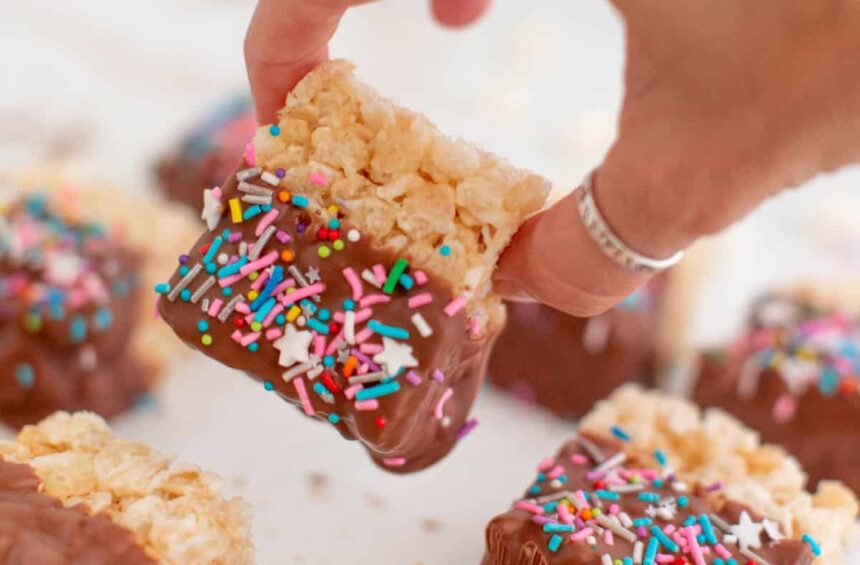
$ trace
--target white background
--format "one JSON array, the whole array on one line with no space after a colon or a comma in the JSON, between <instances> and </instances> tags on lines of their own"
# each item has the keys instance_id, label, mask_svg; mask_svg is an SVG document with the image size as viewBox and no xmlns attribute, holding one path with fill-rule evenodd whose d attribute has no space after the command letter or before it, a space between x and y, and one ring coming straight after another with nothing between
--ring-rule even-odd
<instances>
[{"instance_id":1,"label":"white background","mask_svg":"<svg viewBox=\"0 0 860 565\"><path fill-rule=\"evenodd\" d=\"M374 469L358 446L346 444L324 425L307 421L250 381L201 357L190 356L174 365L154 407L116 422L119 433L146 441L224 475L229 492L243 494L254 507L259 562L264 565L307 563L315 565L478 565L483 547L482 526L526 486L537 459L552 453L573 427L487 391L475 407L481 426L444 463L416 476L394 477ZM150 0L142 3L95 0L4 0L0 35L0 170L35 165L59 154L70 155L81 175L107 180L126 190L152 190L149 168L155 157L220 99L245 88L240 43L254 3L235 0ZM332 53L356 61L361 76L405 105L425 112L447 132L465 137L550 177L560 190L573 187L601 157L611 141L621 94L622 30L604 0L500 0L483 23L465 32L448 32L432 26L422 0L391 0L351 12L334 40ZM810 186L777 199L718 239L712 267L695 304L695 337L700 343L729 336L741 320L744 305L759 289L810 275L830 277L860 268L860 169L817 180Z\"/></svg>"}]
</instances>

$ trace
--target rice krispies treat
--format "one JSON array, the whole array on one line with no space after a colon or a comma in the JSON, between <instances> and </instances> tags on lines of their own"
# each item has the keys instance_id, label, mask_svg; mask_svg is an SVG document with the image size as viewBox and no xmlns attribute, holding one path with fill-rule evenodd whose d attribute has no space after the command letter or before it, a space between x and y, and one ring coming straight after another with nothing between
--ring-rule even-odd
<instances>
[{"instance_id":1,"label":"rice krispies treat","mask_svg":"<svg viewBox=\"0 0 860 565\"><path fill-rule=\"evenodd\" d=\"M67 508L86 511L94 520L106 516L121 529L131 532L152 563L167 565L250 565L255 562L249 533L250 521L246 504L239 498L224 500L218 478L193 466L181 463L140 443L115 438L111 430L101 418L91 413L70 414L60 412L37 424L23 428L15 441L0 441L0 465L23 464L29 466L41 482L39 493L59 500ZM52 546L63 547L72 543L67 539L75 534L66 530L46 531L41 528L40 533ZM20 550L24 551L28 544L27 536L20 532L11 532L11 540L18 540ZM26 564L72 565L80 561L33 561ZM17 505L26 519L28 506L34 506L25 500ZM44 528L49 521L44 515L33 527ZM106 547L118 542L112 538L100 539ZM93 526L90 520L78 530L82 533ZM0 484L0 504L4 499L4 490Z\"/></svg>"},{"instance_id":2,"label":"rice krispies treat","mask_svg":"<svg viewBox=\"0 0 860 565\"><path fill-rule=\"evenodd\" d=\"M843 547L853 532L858 510L857 500L853 493L842 484L834 481L822 481L814 494L804 490L806 477L798 462L778 446L761 443L758 434L721 410L715 409L701 410L693 403L654 391L644 391L632 384L619 389L605 400L597 404L594 410L580 422L580 430L585 433L603 433L613 425L631 432L630 447L646 457L659 448L681 476L704 485L722 485L717 493L730 499L745 502L763 516L778 522L788 537L799 540L806 533L816 540L822 551L822 556L815 561L819 565L841 565Z\"/></svg>"},{"instance_id":3,"label":"rice krispies treat","mask_svg":"<svg viewBox=\"0 0 860 565\"><path fill-rule=\"evenodd\" d=\"M490 278L498 257L519 224L542 205L548 185L541 177L521 171L469 145L443 137L425 118L394 106L354 78L350 64L340 61L322 64L301 81L287 101L278 123L261 128L246 150L241 168L221 186L206 190L203 217L209 229L180 260L168 282L158 286L162 316L186 344L263 381L264 388L301 407L306 414L331 423L345 438L361 440L375 462L394 472L411 472L428 466L443 457L477 422L467 417L485 370L487 353L505 317L501 302L491 289Z\"/></svg>"}]
</instances>

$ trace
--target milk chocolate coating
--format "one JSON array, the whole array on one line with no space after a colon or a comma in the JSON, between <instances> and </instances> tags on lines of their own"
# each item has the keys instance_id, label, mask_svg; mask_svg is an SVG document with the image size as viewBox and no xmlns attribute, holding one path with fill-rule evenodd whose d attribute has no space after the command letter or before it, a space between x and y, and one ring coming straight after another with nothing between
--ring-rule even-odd
<instances>
[{"instance_id":1,"label":"milk chocolate coating","mask_svg":"<svg viewBox=\"0 0 860 565\"><path fill-rule=\"evenodd\" d=\"M752 398L742 398L737 393L737 384L745 359L728 359L725 355L704 354L694 397L701 406L716 406L732 414L748 426L760 432L763 441L782 445L797 458L808 475L811 487L823 479L837 479L844 483L856 493L860 493L860 452L857 448L860 440L860 398L843 396L825 397L816 388L810 388L796 399L798 408L794 417L786 421L778 421L773 414L773 408L780 397L788 393L785 383L772 369L765 370L761 375L757 392Z\"/></svg>"},{"instance_id":2,"label":"milk chocolate coating","mask_svg":"<svg viewBox=\"0 0 860 565\"><path fill-rule=\"evenodd\" d=\"M656 278L649 287L632 296L628 301L605 313L592 318L576 318L542 304L514 303L508 305L508 323L499 338L490 359L488 377L490 382L511 392L523 400L532 401L564 417L577 417L588 411L594 403L625 382L637 382L647 386L653 382L655 328L658 318L656 305L664 282Z\"/></svg>"},{"instance_id":3,"label":"milk chocolate coating","mask_svg":"<svg viewBox=\"0 0 860 565\"><path fill-rule=\"evenodd\" d=\"M433 303L416 310L407 306L408 295L397 289L392 295L390 302L373 306L373 318L398 327L411 329L413 354L420 364L414 370L423 380L416 386L399 376L400 392L379 398L378 410L357 410L342 392L334 394L334 404L327 403L311 389L321 378L310 382L304 377L316 418L326 421L331 413L340 418L334 425L344 438L360 440L377 464L394 473L413 472L431 465L446 455L458 441L458 432L465 423L485 371L487 358L494 336L491 331L478 340L468 335L466 318L462 311L449 318L441 309L452 300L451 290L431 276L428 283L415 292L432 294ZM223 363L267 383L276 393L293 404L301 405L293 383L281 379L286 367L279 366L279 353L270 341L261 336L258 351L251 352L231 339L237 314L233 312L225 324L203 312L200 305L177 300L171 301L163 295L158 304L162 317L186 344ZM321 219L306 211L276 203L282 209L274 224L294 237L288 245L281 245L273 238L263 253L276 249L291 248L296 258L290 263L304 272L315 266L326 287L317 306L335 312L342 309L344 300L352 297L351 289L342 275L343 268L350 267L357 273L378 264L390 267L398 257L387 251L374 247L369 234L363 234L360 242L348 244L343 251L335 251L325 260L318 256L317 230L322 226ZM205 232L189 252L187 266L201 262L201 251L226 229L242 233L244 242L254 242L256 221L233 224L227 212L215 230ZM419 311L433 330L432 336L422 339L411 322L411 316ZM441 420L433 416L436 405L449 386L454 393L444 405L445 417ZM239 195L234 174L223 188L223 202ZM206 319L213 344L203 347L198 322ZM233 296L248 293L251 284L247 277L231 286ZM226 300L217 284L204 294L203 298ZM237 253L238 244L224 242L220 252ZM193 292L209 275L202 273L188 286ZM341 390L349 386L338 372L332 376ZM445 375L442 383L430 377L437 368ZM384 459L406 458L402 465L385 464ZM365 294L383 292L364 283ZM171 289L181 278L177 271L170 279ZM346 234L352 227L344 221L339 231ZM296 228L299 223L307 226L301 234ZM384 418L384 425L379 425L379 417Z\"/></svg>"},{"instance_id":4,"label":"milk chocolate coating","mask_svg":"<svg viewBox=\"0 0 860 565\"><path fill-rule=\"evenodd\" d=\"M110 418L133 405L149 386L152 376L140 361L127 352L137 322L139 293L137 277L140 259L134 252L96 236L83 235L91 228L84 226L64 226L61 238L80 238L85 242L75 249L76 258L86 264L87 273L102 281L106 289L106 299L75 306L66 302L71 290L47 281L44 258L24 262L0 252L0 411L0 420L16 428L33 423L58 410L89 410ZM47 299L33 300L31 293L35 291L64 298L54 303ZM83 336L72 331L73 323L86 328ZM59 221L49 213L41 219L50 223ZM26 252L39 258L35 248ZM20 213L20 206L15 206L12 213Z\"/></svg>"},{"instance_id":5,"label":"milk chocolate coating","mask_svg":"<svg viewBox=\"0 0 860 565\"><path fill-rule=\"evenodd\" d=\"M546 547L551 534L543 533L542 526L532 521L532 514L525 510L514 508L494 518L488 525L486 531L486 553L481 565L602 565L601 557L606 552L614 559L622 559L633 554L633 543L618 535L614 536L613 545L608 545L601 536L595 536L598 544L593 547L584 541L576 542L564 541L555 553ZM540 497L564 490L575 492L579 490L591 492L600 487L586 477L592 466L574 465L569 458L574 454L589 456L576 439L564 445L554 461L563 467L568 480L562 487L541 490ZM732 501L724 501L717 509L700 495L699 491L687 495L689 505L683 508L679 506L675 517L671 523L680 525L690 515L715 514L730 524L736 524L742 511L746 510L754 521L760 521L762 517L746 506ZM803 543L795 540L783 540L776 542L764 540L761 548L754 551L773 565L810 565L813 559L812 551ZM631 517L644 516L650 503L640 500L634 495L624 495L618 503ZM620 443L601 436L587 435L586 438L599 447L605 456L609 457L624 448ZM749 558L742 556L737 547L727 547L738 563L746 563ZM657 488L649 485L648 492L677 496L669 487ZM653 523L661 527L668 523L661 518L655 518ZM716 530L718 539L723 536Z\"/></svg>"},{"instance_id":6,"label":"milk chocolate coating","mask_svg":"<svg viewBox=\"0 0 860 565\"><path fill-rule=\"evenodd\" d=\"M132 532L116 524L105 514L90 515L82 505L67 508L57 499L39 492L40 479L29 465L9 463L0 458L0 564L10 565L156 565L157 561L148 555Z\"/></svg>"}]
</instances>

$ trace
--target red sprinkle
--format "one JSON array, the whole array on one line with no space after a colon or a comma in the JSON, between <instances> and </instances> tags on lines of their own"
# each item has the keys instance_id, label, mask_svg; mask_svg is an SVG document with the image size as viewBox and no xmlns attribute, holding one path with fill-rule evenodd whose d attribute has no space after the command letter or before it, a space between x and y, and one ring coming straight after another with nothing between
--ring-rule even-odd
<instances>
[{"instance_id":1,"label":"red sprinkle","mask_svg":"<svg viewBox=\"0 0 860 565\"><path fill-rule=\"evenodd\" d=\"M336 334L340 331L340 327L338 323L334 322L330 322L329 325L329 332L332 334Z\"/></svg>"},{"instance_id":2,"label":"red sprinkle","mask_svg":"<svg viewBox=\"0 0 860 565\"><path fill-rule=\"evenodd\" d=\"M245 325L245 321L243 317L239 316L238 316L234 318L234 324L237 328L241 328Z\"/></svg>"},{"instance_id":3,"label":"red sprinkle","mask_svg":"<svg viewBox=\"0 0 860 565\"><path fill-rule=\"evenodd\" d=\"M340 238L340 230L336 229L332 229L328 231L328 238L330 241L334 241Z\"/></svg>"},{"instance_id":4,"label":"red sprinkle","mask_svg":"<svg viewBox=\"0 0 860 565\"><path fill-rule=\"evenodd\" d=\"M342 391L341 387L335 382L331 376L328 371L324 371L321 376L322 384L333 394L337 394Z\"/></svg>"},{"instance_id":5,"label":"red sprinkle","mask_svg":"<svg viewBox=\"0 0 860 565\"><path fill-rule=\"evenodd\" d=\"M323 240L327 239L329 233L327 229L323 227L322 227L318 229L317 234L316 234L318 239Z\"/></svg>"},{"instance_id":6,"label":"red sprinkle","mask_svg":"<svg viewBox=\"0 0 860 565\"><path fill-rule=\"evenodd\" d=\"M387 422L386 418L383 416L377 416L374 421L375 425L379 428L384 428Z\"/></svg>"}]
</instances>

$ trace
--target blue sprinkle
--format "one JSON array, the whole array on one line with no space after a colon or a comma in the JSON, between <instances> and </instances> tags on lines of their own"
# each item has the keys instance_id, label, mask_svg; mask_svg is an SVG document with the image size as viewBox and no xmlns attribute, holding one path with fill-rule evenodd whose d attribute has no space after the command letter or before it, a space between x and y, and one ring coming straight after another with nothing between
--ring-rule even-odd
<instances>
[{"instance_id":1,"label":"blue sprinkle","mask_svg":"<svg viewBox=\"0 0 860 565\"><path fill-rule=\"evenodd\" d=\"M267 205L263 204L265 205L261 205L262 211L265 212L269 212L272 208L272 206L271 205Z\"/></svg>"},{"instance_id":2,"label":"blue sprinkle","mask_svg":"<svg viewBox=\"0 0 860 565\"><path fill-rule=\"evenodd\" d=\"M698 520L702 528L702 531L708 543L715 546L718 542L712 527L710 520L706 514L702 514L698 516Z\"/></svg>"},{"instance_id":3,"label":"blue sprinkle","mask_svg":"<svg viewBox=\"0 0 860 565\"><path fill-rule=\"evenodd\" d=\"M339 229L341 224L340 220L336 219L331 219L333 220L330 220L328 225L329 229Z\"/></svg>"},{"instance_id":4,"label":"blue sprinkle","mask_svg":"<svg viewBox=\"0 0 860 565\"><path fill-rule=\"evenodd\" d=\"M837 390L839 378L838 373L833 368L828 366L821 371L819 382L819 389L824 396L833 396Z\"/></svg>"},{"instance_id":5,"label":"blue sprinkle","mask_svg":"<svg viewBox=\"0 0 860 565\"><path fill-rule=\"evenodd\" d=\"M247 256L244 256L239 259L225 266L218 270L218 278L224 278L236 274L240 271L241 267L245 265L249 260Z\"/></svg>"},{"instance_id":6,"label":"blue sprinkle","mask_svg":"<svg viewBox=\"0 0 860 565\"><path fill-rule=\"evenodd\" d=\"M276 305L277 301L274 297L270 297L256 313L255 316L254 321L261 322L266 318L271 311Z\"/></svg>"},{"instance_id":7,"label":"blue sprinkle","mask_svg":"<svg viewBox=\"0 0 860 565\"><path fill-rule=\"evenodd\" d=\"M821 555L822 553L821 549L818 543L808 534L803 534L802 541L808 544L813 553L813 555L817 557Z\"/></svg>"},{"instance_id":8,"label":"blue sprinkle","mask_svg":"<svg viewBox=\"0 0 860 565\"><path fill-rule=\"evenodd\" d=\"M625 557L622 565L633 565L633 561L632 557Z\"/></svg>"},{"instance_id":9,"label":"blue sprinkle","mask_svg":"<svg viewBox=\"0 0 860 565\"><path fill-rule=\"evenodd\" d=\"M355 308L355 302L351 299L348 299L344 300L343 305L344 310L354 310Z\"/></svg>"},{"instance_id":10,"label":"blue sprinkle","mask_svg":"<svg viewBox=\"0 0 860 565\"><path fill-rule=\"evenodd\" d=\"M401 388L397 381L390 381L390 382L363 389L357 392L355 398L360 401L377 398L395 393Z\"/></svg>"},{"instance_id":11,"label":"blue sprinkle","mask_svg":"<svg viewBox=\"0 0 860 565\"><path fill-rule=\"evenodd\" d=\"M206 263L205 265L205 269L208 275L209 274L213 274L215 273L217 269L217 265L214 263Z\"/></svg>"},{"instance_id":12,"label":"blue sprinkle","mask_svg":"<svg viewBox=\"0 0 860 565\"><path fill-rule=\"evenodd\" d=\"M657 493L641 492L638 495L638 499L642 501L654 503L658 503L660 501L660 497Z\"/></svg>"},{"instance_id":13,"label":"blue sprinkle","mask_svg":"<svg viewBox=\"0 0 860 565\"><path fill-rule=\"evenodd\" d=\"M15 368L15 378L20 388L25 389L29 389L33 387L35 380L35 372L32 366L27 363L20 363Z\"/></svg>"},{"instance_id":14,"label":"blue sprinkle","mask_svg":"<svg viewBox=\"0 0 860 565\"><path fill-rule=\"evenodd\" d=\"M340 419L339 415L335 413L331 413L328 417L328 419L330 423L335 424L339 423Z\"/></svg>"},{"instance_id":15,"label":"blue sprinkle","mask_svg":"<svg viewBox=\"0 0 860 565\"><path fill-rule=\"evenodd\" d=\"M266 391L270 391L270 392L274 390L274 388L273 384L269 381L264 381L263 384L263 386Z\"/></svg>"},{"instance_id":16,"label":"blue sprinkle","mask_svg":"<svg viewBox=\"0 0 860 565\"><path fill-rule=\"evenodd\" d=\"M547 478L546 474L542 472L539 472L537 476L537 480L543 482L541 481L545 481Z\"/></svg>"},{"instance_id":17,"label":"blue sprinkle","mask_svg":"<svg viewBox=\"0 0 860 565\"><path fill-rule=\"evenodd\" d=\"M652 519L647 517L642 517L644 518L637 518L632 521L633 525L636 527L640 527L647 526L651 524L652 524Z\"/></svg>"},{"instance_id":18,"label":"blue sprinkle","mask_svg":"<svg viewBox=\"0 0 860 565\"><path fill-rule=\"evenodd\" d=\"M691 526L696 523L696 519L695 516L691 515L684 520L683 524L686 528L687 527Z\"/></svg>"},{"instance_id":19,"label":"blue sprinkle","mask_svg":"<svg viewBox=\"0 0 860 565\"><path fill-rule=\"evenodd\" d=\"M550 514L556 511L558 505L558 501L551 501L543 506L544 513Z\"/></svg>"},{"instance_id":20,"label":"blue sprinkle","mask_svg":"<svg viewBox=\"0 0 860 565\"><path fill-rule=\"evenodd\" d=\"M157 407L157 401L156 397L152 394L148 392L145 392L138 395L135 399L135 406L140 409L149 410L153 409Z\"/></svg>"},{"instance_id":21,"label":"blue sprinkle","mask_svg":"<svg viewBox=\"0 0 860 565\"><path fill-rule=\"evenodd\" d=\"M131 286L129 282L122 280L116 280L113 285L114 293L120 297L124 297L128 295Z\"/></svg>"},{"instance_id":22,"label":"blue sprinkle","mask_svg":"<svg viewBox=\"0 0 860 565\"><path fill-rule=\"evenodd\" d=\"M543 530L545 533L564 532L572 532L574 529L573 525L563 524L549 523L543 524Z\"/></svg>"},{"instance_id":23,"label":"blue sprinkle","mask_svg":"<svg viewBox=\"0 0 860 565\"><path fill-rule=\"evenodd\" d=\"M551 538L548 543L548 549L553 552L556 552L560 546L562 542L562 537L556 534L554 534Z\"/></svg>"},{"instance_id":24,"label":"blue sprinkle","mask_svg":"<svg viewBox=\"0 0 860 565\"><path fill-rule=\"evenodd\" d=\"M222 290L222 294L226 297L227 297L231 296L233 291L232 290L230 287L224 287Z\"/></svg>"},{"instance_id":25,"label":"blue sprinkle","mask_svg":"<svg viewBox=\"0 0 860 565\"><path fill-rule=\"evenodd\" d=\"M373 319L368 322L368 327L374 332L381 335L395 339L408 340L410 336L409 331L404 328L397 327L384 324Z\"/></svg>"},{"instance_id":26,"label":"blue sprinkle","mask_svg":"<svg viewBox=\"0 0 860 565\"><path fill-rule=\"evenodd\" d=\"M275 323L278 325L284 325L286 322L286 318L284 314L278 314L275 319Z\"/></svg>"},{"instance_id":27,"label":"blue sprinkle","mask_svg":"<svg viewBox=\"0 0 860 565\"><path fill-rule=\"evenodd\" d=\"M685 496L680 496L677 501L678 506L682 508L686 508L688 506L689 502L687 497Z\"/></svg>"},{"instance_id":28,"label":"blue sprinkle","mask_svg":"<svg viewBox=\"0 0 860 565\"><path fill-rule=\"evenodd\" d=\"M644 565L654 565L659 544L657 537L651 537L648 542L648 543L644 560Z\"/></svg>"},{"instance_id":29,"label":"blue sprinkle","mask_svg":"<svg viewBox=\"0 0 860 565\"><path fill-rule=\"evenodd\" d=\"M729 558L727 562L727 565L738 565L737 561L733 558Z\"/></svg>"},{"instance_id":30,"label":"blue sprinkle","mask_svg":"<svg viewBox=\"0 0 860 565\"><path fill-rule=\"evenodd\" d=\"M52 304L49 309L49 314L52 319L57 320L62 320L65 316L65 310L61 305L57 304Z\"/></svg>"},{"instance_id":31,"label":"blue sprinkle","mask_svg":"<svg viewBox=\"0 0 860 565\"><path fill-rule=\"evenodd\" d=\"M529 490L530 494L535 495L536 495L541 492L541 487L538 485L533 485Z\"/></svg>"},{"instance_id":32,"label":"blue sprinkle","mask_svg":"<svg viewBox=\"0 0 860 565\"><path fill-rule=\"evenodd\" d=\"M656 479L652 481L652 486L656 488L661 488L663 485L663 481L660 479Z\"/></svg>"},{"instance_id":33,"label":"blue sprinkle","mask_svg":"<svg viewBox=\"0 0 860 565\"><path fill-rule=\"evenodd\" d=\"M311 314L315 314L318 309L314 303L307 299L302 299L299 304L304 309L310 310Z\"/></svg>"},{"instance_id":34,"label":"blue sprinkle","mask_svg":"<svg viewBox=\"0 0 860 565\"><path fill-rule=\"evenodd\" d=\"M598 498L608 500L620 500L620 494L616 492L613 492L605 490L595 490L594 493Z\"/></svg>"},{"instance_id":35,"label":"blue sprinkle","mask_svg":"<svg viewBox=\"0 0 860 565\"><path fill-rule=\"evenodd\" d=\"M721 558L715 558L713 562L713 565L725 565L725 561Z\"/></svg>"},{"instance_id":36,"label":"blue sprinkle","mask_svg":"<svg viewBox=\"0 0 860 565\"><path fill-rule=\"evenodd\" d=\"M71 321L69 329L70 337L74 343L79 343L85 341L87 334L87 326L85 318L81 316L75 316Z\"/></svg>"},{"instance_id":37,"label":"blue sprinkle","mask_svg":"<svg viewBox=\"0 0 860 565\"><path fill-rule=\"evenodd\" d=\"M269 128L269 132L271 136L276 137L280 135L281 131L280 127L277 125L271 125Z\"/></svg>"},{"instance_id":38,"label":"blue sprinkle","mask_svg":"<svg viewBox=\"0 0 860 565\"><path fill-rule=\"evenodd\" d=\"M331 318L331 314L329 310L325 308L321 308L317 314L317 318L318 317L320 321L327 322Z\"/></svg>"},{"instance_id":39,"label":"blue sprinkle","mask_svg":"<svg viewBox=\"0 0 860 565\"><path fill-rule=\"evenodd\" d=\"M171 286L167 283L159 283L155 285L154 289L156 293L161 294L167 294L171 291Z\"/></svg>"},{"instance_id":40,"label":"blue sprinkle","mask_svg":"<svg viewBox=\"0 0 860 565\"><path fill-rule=\"evenodd\" d=\"M304 208L308 206L309 202L308 198L304 196L300 195L293 195L292 200L291 199L293 205L300 208Z\"/></svg>"},{"instance_id":41,"label":"blue sprinkle","mask_svg":"<svg viewBox=\"0 0 860 565\"><path fill-rule=\"evenodd\" d=\"M113 321L113 317L112 313L109 308L105 307L98 310L93 317L93 321L94 325L97 330L104 330L111 326Z\"/></svg>"},{"instance_id":42,"label":"blue sprinkle","mask_svg":"<svg viewBox=\"0 0 860 565\"><path fill-rule=\"evenodd\" d=\"M204 332L208 331L209 327L208 321L204 320L200 320L197 325L197 327L200 332Z\"/></svg>"},{"instance_id":43,"label":"blue sprinkle","mask_svg":"<svg viewBox=\"0 0 860 565\"><path fill-rule=\"evenodd\" d=\"M628 433L624 431L624 430L617 426L613 426L611 429L612 434L623 441L627 442L631 439Z\"/></svg>"},{"instance_id":44,"label":"blue sprinkle","mask_svg":"<svg viewBox=\"0 0 860 565\"><path fill-rule=\"evenodd\" d=\"M231 233L229 229L225 229L222 233L222 237L229 240Z\"/></svg>"},{"instance_id":45,"label":"blue sprinkle","mask_svg":"<svg viewBox=\"0 0 860 565\"><path fill-rule=\"evenodd\" d=\"M706 541L704 534L699 533L696 537L697 543L701 544L700 545L705 543Z\"/></svg>"},{"instance_id":46,"label":"blue sprinkle","mask_svg":"<svg viewBox=\"0 0 860 565\"><path fill-rule=\"evenodd\" d=\"M335 361L334 357L330 355L327 355L323 357L323 365L326 367L330 367L334 366L335 362Z\"/></svg>"},{"instance_id":47,"label":"blue sprinkle","mask_svg":"<svg viewBox=\"0 0 860 565\"><path fill-rule=\"evenodd\" d=\"M408 275L404 273L399 277L399 283L407 290L411 290L414 286L414 280Z\"/></svg>"},{"instance_id":48,"label":"blue sprinkle","mask_svg":"<svg viewBox=\"0 0 860 565\"><path fill-rule=\"evenodd\" d=\"M307 321L307 326L316 331L320 334L325 335L329 335L329 326L325 324L314 318L312 318Z\"/></svg>"},{"instance_id":49,"label":"blue sprinkle","mask_svg":"<svg viewBox=\"0 0 860 565\"><path fill-rule=\"evenodd\" d=\"M192 296L192 294L191 290L186 288L181 291L180 296L181 300L185 302L189 302Z\"/></svg>"},{"instance_id":50,"label":"blue sprinkle","mask_svg":"<svg viewBox=\"0 0 860 565\"><path fill-rule=\"evenodd\" d=\"M259 345L257 341L250 343L247 347L247 349L251 352L257 352L259 348Z\"/></svg>"},{"instance_id":51,"label":"blue sprinkle","mask_svg":"<svg viewBox=\"0 0 860 565\"><path fill-rule=\"evenodd\" d=\"M451 252L451 248L447 245L442 245L439 249L439 251L442 256L446 257L450 256Z\"/></svg>"},{"instance_id":52,"label":"blue sprinkle","mask_svg":"<svg viewBox=\"0 0 860 565\"><path fill-rule=\"evenodd\" d=\"M560 475L556 480L560 482L562 484L566 483L568 481L568 477L565 475Z\"/></svg>"},{"instance_id":53,"label":"blue sprinkle","mask_svg":"<svg viewBox=\"0 0 860 565\"><path fill-rule=\"evenodd\" d=\"M657 449L656 451L655 449L654 455L660 466L665 466L667 462L666 456L665 455L661 450Z\"/></svg>"},{"instance_id":54,"label":"blue sprinkle","mask_svg":"<svg viewBox=\"0 0 860 565\"><path fill-rule=\"evenodd\" d=\"M212 242L206 253L203 258L203 262L206 263L212 262L215 258L224 240L222 236L217 236Z\"/></svg>"},{"instance_id":55,"label":"blue sprinkle","mask_svg":"<svg viewBox=\"0 0 860 565\"><path fill-rule=\"evenodd\" d=\"M249 220L262 213L263 211L260 205L253 205L246 209L243 214L243 220Z\"/></svg>"},{"instance_id":56,"label":"blue sprinkle","mask_svg":"<svg viewBox=\"0 0 860 565\"><path fill-rule=\"evenodd\" d=\"M189 266L184 265L179 268L179 272L180 276L184 276L187 275L190 270Z\"/></svg>"},{"instance_id":57,"label":"blue sprinkle","mask_svg":"<svg viewBox=\"0 0 860 565\"><path fill-rule=\"evenodd\" d=\"M659 526L655 525L650 528L651 533L657 538L661 545L671 552L674 552L678 551L679 547L675 542L666 536Z\"/></svg>"}]
</instances>

